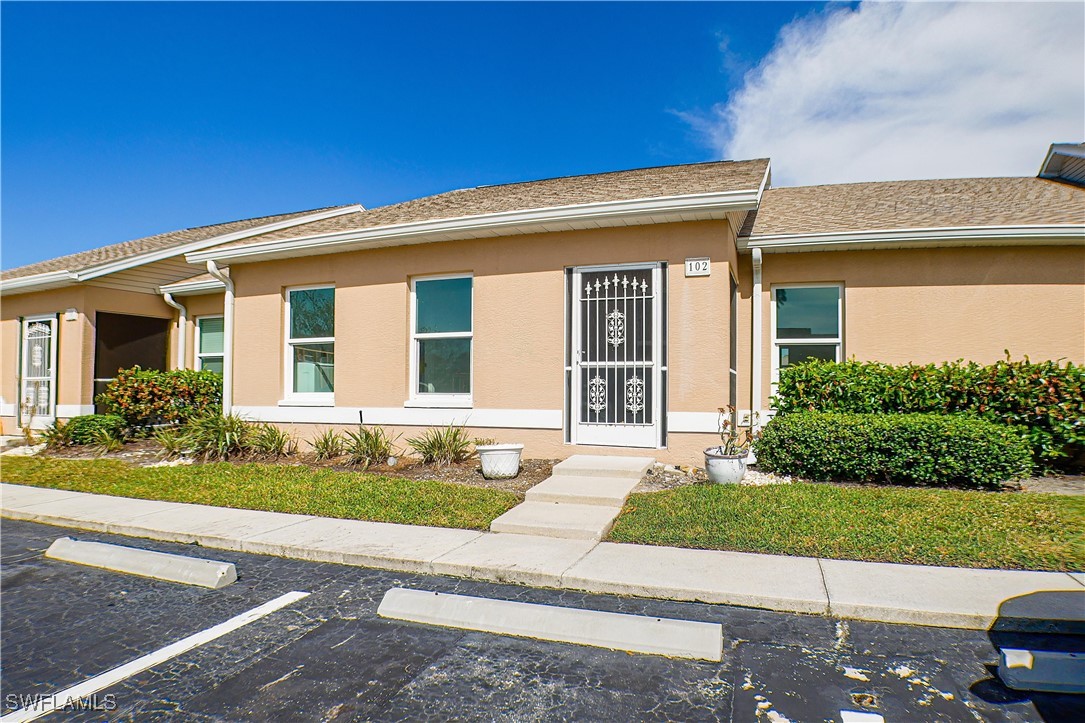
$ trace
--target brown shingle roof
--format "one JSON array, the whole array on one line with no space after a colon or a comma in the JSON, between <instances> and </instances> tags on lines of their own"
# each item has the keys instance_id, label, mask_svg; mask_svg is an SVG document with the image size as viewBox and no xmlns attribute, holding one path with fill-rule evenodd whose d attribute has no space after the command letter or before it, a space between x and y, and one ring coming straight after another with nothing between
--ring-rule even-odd
<instances>
[{"instance_id":1,"label":"brown shingle roof","mask_svg":"<svg viewBox=\"0 0 1085 723\"><path fill-rule=\"evenodd\" d=\"M898 229L980 226L1059 224L1085 224L1085 190L1035 177L894 181L767 189L754 219L748 218L740 236L867 231Z\"/></svg>"},{"instance_id":2,"label":"brown shingle roof","mask_svg":"<svg viewBox=\"0 0 1085 723\"><path fill-rule=\"evenodd\" d=\"M77 271L151 252L211 239L217 236L238 232L311 214L343 207L339 206L248 219L174 231L119 243L43 261L3 271L0 277L5 280L58 271Z\"/></svg>"},{"instance_id":3,"label":"brown shingle roof","mask_svg":"<svg viewBox=\"0 0 1085 723\"><path fill-rule=\"evenodd\" d=\"M695 194L759 189L769 164L767 158L745 161L726 161L657 167L489 186L457 190L323 220L244 239L221 248L232 248L258 242L296 238L410 223L561 206Z\"/></svg>"}]
</instances>

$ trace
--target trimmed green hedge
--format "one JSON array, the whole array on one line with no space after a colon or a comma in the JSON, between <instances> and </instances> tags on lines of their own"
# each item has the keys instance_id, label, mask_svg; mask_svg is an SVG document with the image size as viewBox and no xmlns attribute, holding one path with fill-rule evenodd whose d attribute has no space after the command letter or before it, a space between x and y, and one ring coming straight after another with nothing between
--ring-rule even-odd
<instances>
[{"instance_id":1,"label":"trimmed green hedge","mask_svg":"<svg viewBox=\"0 0 1085 723\"><path fill-rule=\"evenodd\" d=\"M1072 363L1015 361L1008 358L991 365L959 361L951 363L895 366L876 362L807 362L782 369L774 405L781 416L800 411L873 413L965 413L1010 426L1030 443L1034 468L1041 472L1075 467L1085 449L1085 368Z\"/></svg>"},{"instance_id":2,"label":"trimmed green hedge","mask_svg":"<svg viewBox=\"0 0 1085 723\"><path fill-rule=\"evenodd\" d=\"M178 423L197 417L221 414L222 379L219 374L209 371L177 370L166 371L144 370L137 366L132 368L118 371L117 375L95 399L99 408L108 413L123 417L130 427L138 427L161 423Z\"/></svg>"},{"instance_id":3,"label":"trimmed green hedge","mask_svg":"<svg viewBox=\"0 0 1085 723\"><path fill-rule=\"evenodd\" d=\"M861 414L798 412L776 417L767 424L755 448L759 468L767 471L795 475L820 481L833 480L914 485L948 485L972 487L996 487L1005 482L1027 476L1032 465L1028 443L1004 425L965 415L909 414Z\"/></svg>"},{"instance_id":4,"label":"trimmed green hedge","mask_svg":"<svg viewBox=\"0 0 1085 723\"><path fill-rule=\"evenodd\" d=\"M84 445L98 443L97 434L100 430L108 433L112 436L118 438L122 436L127 426L125 419L117 415L99 414L94 414L74 417L65 424L64 429L69 444Z\"/></svg>"}]
</instances>

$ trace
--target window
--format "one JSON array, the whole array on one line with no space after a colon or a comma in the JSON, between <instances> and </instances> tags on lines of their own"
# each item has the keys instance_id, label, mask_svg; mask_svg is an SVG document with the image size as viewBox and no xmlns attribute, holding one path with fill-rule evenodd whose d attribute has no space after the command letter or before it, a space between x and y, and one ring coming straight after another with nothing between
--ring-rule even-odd
<instances>
[{"instance_id":1,"label":"window","mask_svg":"<svg viewBox=\"0 0 1085 723\"><path fill-rule=\"evenodd\" d=\"M335 294L334 287L306 287L286 290L286 397L290 400L326 403L331 402L334 389L334 340Z\"/></svg>"},{"instance_id":2,"label":"window","mask_svg":"<svg viewBox=\"0 0 1085 723\"><path fill-rule=\"evenodd\" d=\"M472 380L472 339L473 335L472 302L473 280L471 276L442 276L414 280L412 284L411 309L411 337L412 345L411 362L412 398L415 402L436 405L469 406L471 402Z\"/></svg>"},{"instance_id":3,"label":"window","mask_svg":"<svg viewBox=\"0 0 1085 723\"><path fill-rule=\"evenodd\" d=\"M782 287L774 287L772 291L773 339L773 358L772 363L773 383L778 381L779 370L810 359L840 361L842 352L842 285L797 285Z\"/></svg>"},{"instance_id":4,"label":"window","mask_svg":"<svg viewBox=\"0 0 1085 723\"><path fill-rule=\"evenodd\" d=\"M224 321L222 316L204 316L197 318L196 341L195 353L197 370L203 370L212 371L221 375L223 371L224 331Z\"/></svg>"}]
</instances>

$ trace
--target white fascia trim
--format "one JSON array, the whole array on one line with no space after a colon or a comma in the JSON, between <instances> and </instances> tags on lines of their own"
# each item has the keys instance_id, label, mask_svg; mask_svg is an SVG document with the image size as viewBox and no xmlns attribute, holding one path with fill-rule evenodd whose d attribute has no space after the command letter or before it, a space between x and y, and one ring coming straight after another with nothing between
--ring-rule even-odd
<instances>
[{"instance_id":1,"label":"white fascia trim","mask_svg":"<svg viewBox=\"0 0 1085 723\"><path fill-rule=\"evenodd\" d=\"M850 232L756 235L740 240L739 248L743 250L751 249L826 248L849 245L903 244L956 243L964 245L977 242L990 242L1010 244L1020 241L1039 240L1062 244L1085 242L1085 224L1050 224L1045 225L1018 225L930 228L896 229Z\"/></svg>"},{"instance_id":2,"label":"white fascia trim","mask_svg":"<svg viewBox=\"0 0 1085 723\"><path fill-rule=\"evenodd\" d=\"M65 284L78 279L75 273L63 270L4 280L0 280L0 292L6 292L37 287L44 287L59 284Z\"/></svg>"},{"instance_id":3,"label":"white fascia trim","mask_svg":"<svg viewBox=\"0 0 1085 723\"><path fill-rule=\"evenodd\" d=\"M82 270L76 273L77 280L83 281L135 267L167 259L182 254L187 254L192 252L258 235L364 210L360 204L345 207L298 217L218 236L184 245L171 247Z\"/></svg>"},{"instance_id":4,"label":"white fascia trim","mask_svg":"<svg viewBox=\"0 0 1085 723\"><path fill-rule=\"evenodd\" d=\"M1082 144L1066 143L1056 143L1051 145L1038 173L1038 177L1045 178L1055 178L1059 176L1063 163L1062 158L1057 157L1085 158L1085 148ZM1051 167L1052 161L1058 160L1054 167Z\"/></svg>"},{"instance_id":5,"label":"white fascia trim","mask_svg":"<svg viewBox=\"0 0 1085 723\"><path fill-rule=\"evenodd\" d=\"M464 425L473 428L562 429L562 410L512 409L465 409L341 407L247 406L238 405L233 407L234 412L252 421L281 423L358 425L360 418L365 425L409 426L446 426L450 424Z\"/></svg>"},{"instance_id":6,"label":"white fascia trim","mask_svg":"<svg viewBox=\"0 0 1085 723\"><path fill-rule=\"evenodd\" d=\"M705 210L731 211L752 210L757 207L761 189L746 190L581 204L470 216L385 226L288 239L260 242L237 247L205 250L188 254L185 259L192 263L208 260L227 261L295 250L330 249L339 245L383 241L403 244L423 241L429 236L454 232L466 233L497 229L507 230L553 222L570 222L605 218L626 217Z\"/></svg>"},{"instance_id":7,"label":"white fascia trim","mask_svg":"<svg viewBox=\"0 0 1085 723\"><path fill-rule=\"evenodd\" d=\"M193 282L185 282L183 281L165 285L158 287L159 293L170 293L176 296L194 295L221 292L225 291L225 285L220 281L216 279L209 279Z\"/></svg>"},{"instance_id":8,"label":"white fascia trim","mask_svg":"<svg viewBox=\"0 0 1085 723\"><path fill-rule=\"evenodd\" d=\"M94 405L66 405L58 404L56 407L56 417L61 418L71 418L79 416L94 414Z\"/></svg>"}]
</instances>

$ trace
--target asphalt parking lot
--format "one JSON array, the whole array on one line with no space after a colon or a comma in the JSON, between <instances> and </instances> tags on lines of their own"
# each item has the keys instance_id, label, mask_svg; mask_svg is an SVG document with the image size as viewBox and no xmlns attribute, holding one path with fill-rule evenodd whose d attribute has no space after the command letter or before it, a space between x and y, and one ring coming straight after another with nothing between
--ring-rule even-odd
<instances>
[{"instance_id":1,"label":"asphalt parking lot","mask_svg":"<svg viewBox=\"0 0 1085 723\"><path fill-rule=\"evenodd\" d=\"M592 595L289 560L68 530L6 519L0 525L2 556L2 713L9 714L37 696L56 693L292 591L310 592L305 598L98 692L91 701L99 710L63 710L42 720L407 720L432 719L529 720L617 720L842 721L842 711L866 712L891 721L1085 721L1085 696L1016 693L1003 687L991 673L998 656L987 633L836 620L731 607ZM725 637L723 663L677 660L390 621L375 616L384 592L397 586L521 601L721 623ZM45 559L42 553L55 538L65 535L236 563L239 581L219 591L151 580Z\"/></svg>"}]
</instances>

